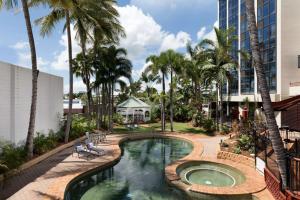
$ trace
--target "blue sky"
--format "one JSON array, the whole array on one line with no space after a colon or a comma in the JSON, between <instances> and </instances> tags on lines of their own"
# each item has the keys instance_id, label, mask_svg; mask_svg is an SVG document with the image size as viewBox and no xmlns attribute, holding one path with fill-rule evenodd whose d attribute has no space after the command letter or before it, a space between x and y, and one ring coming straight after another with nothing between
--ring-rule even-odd
<instances>
[{"instance_id":1,"label":"blue sky","mask_svg":"<svg viewBox=\"0 0 300 200\"><path fill-rule=\"evenodd\" d=\"M132 61L134 65L133 75L136 80L146 65L145 58L151 54L156 54L169 48L184 52L187 41L194 43L205 37L211 39L214 37L212 29L217 20L217 0L119 0L118 9L121 16L120 20L126 31L127 37L121 40L120 46L127 48L129 57ZM20 10L3 11L3 9L0 13L0 45L0 60L3 61L26 67L30 67L30 56L23 14ZM38 63L40 70L46 72L64 77L65 86L63 90L68 91L68 72L66 35L62 31L62 24L60 23L49 37L43 38L39 36L39 27L33 25L35 39L38 57ZM32 21L48 13L47 8L33 8L30 10ZM75 79L74 83L75 91L79 91L84 90L84 85L80 79ZM74 54L78 53L80 49L73 38Z\"/></svg>"}]
</instances>

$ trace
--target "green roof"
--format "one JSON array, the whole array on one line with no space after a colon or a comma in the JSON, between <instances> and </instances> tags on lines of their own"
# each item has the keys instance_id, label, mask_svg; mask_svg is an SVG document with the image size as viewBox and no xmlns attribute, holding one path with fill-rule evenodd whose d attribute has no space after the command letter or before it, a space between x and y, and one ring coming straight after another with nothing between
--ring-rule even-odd
<instances>
[{"instance_id":1,"label":"green roof","mask_svg":"<svg viewBox=\"0 0 300 200\"><path fill-rule=\"evenodd\" d=\"M125 101L118 105L117 106L117 107L122 108L149 108L150 106L139 99L135 97L132 96L130 97Z\"/></svg>"}]
</instances>

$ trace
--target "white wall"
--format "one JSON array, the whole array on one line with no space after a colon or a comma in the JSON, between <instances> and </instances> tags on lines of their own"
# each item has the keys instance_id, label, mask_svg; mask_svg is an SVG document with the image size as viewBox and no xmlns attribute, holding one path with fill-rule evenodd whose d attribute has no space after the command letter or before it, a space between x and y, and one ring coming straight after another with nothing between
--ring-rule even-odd
<instances>
[{"instance_id":1,"label":"white wall","mask_svg":"<svg viewBox=\"0 0 300 200\"><path fill-rule=\"evenodd\" d=\"M279 0L279 5L278 9L280 15L278 16L281 20L280 28L281 32L278 32L278 37L281 41L281 47L278 51L281 55L278 60L279 67L282 67L279 74L281 81L280 87L278 88L283 100L290 96L289 91L290 83L299 82L300 80L300 70L298 67L298 55L300 55L300 22L299 24L300 14L299 10L300 6L300 0Z\"/></svg>"},{"instance_id":2,"label":"white wall","mask_svg":"<svg viewBox=\"0 0 300 200\"><path fill-rule=\"evenodd\" d=\"M0 101L0 139L4 140L8 140L18 144L23 142L26 138L29 121L31 98L31 91L32 79L31 70L6 63L0 61L0 92L1 96ZM47 134L50 129L57 131L59 127L59 116L63 114L63 79L64 78L40 72L38 79L37 115L36 116L35 130Z\"/></svg>"}]
</instances>

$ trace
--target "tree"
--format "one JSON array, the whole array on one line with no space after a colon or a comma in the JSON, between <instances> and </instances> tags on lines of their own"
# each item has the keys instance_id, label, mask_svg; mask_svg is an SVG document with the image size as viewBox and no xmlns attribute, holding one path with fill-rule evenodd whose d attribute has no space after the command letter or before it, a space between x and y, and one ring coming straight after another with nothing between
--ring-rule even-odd
<instances>
[{"instance_id":1,"label":"tree","mask_svg":"<svg viewBox=\"0 0 300 200\"><path fill-rule=\"evenodd\" d=\"M162 63L162 65L166 67L168 72L170 72L170 80L171 78L170 85L170 124L171 132L173 132L173 99L174 85L175 85L173 81L174 77L174 73L175 74L181 73L182 70L181 69L183 62L183 56L179 53L178 53L173 50L167 50L166 52L162 52L160 56L160 59Z\"/></svg>"},{"instance_id":2,"label":"tree","mask_svg":"<svg viewBox=\"0 0 300 200\"><path fill-rule=\"evenodd\" d=\"M81 77L83 81L83 82L86 86L87 100L87 109L89 114L90 114L91 106L93 105L92 102L92 93L91 84L90 80L94 73L93 62L93 57L92 57L89 55L83 54L83 52L82 52L78 54L77 54L76 58L72 60L73 66L73 73L74 73L76 77Z\"/></svg>"},{"instance_id":3,"label":"tree","mask_svg":"<svg viewBox=\"0 0 300 200\"><path fill-rule=\"evenodd\" d=\"M189 59L185 59L185 64L184 71L183 75L187 78L191 80L191 82L193 89L193 97L195 105L196 106L198 111L202 111L202 91L201 91L206 84L207 77L204 77L202 73L203 71L203 67L207 62L207 56L205 53L205 48L202 46L197 45L193 48L190 43L187 46L187 52L190 58Z\"/></svg>"},{"instance_id":4,"label":"tree","mask_svg":"<svg viewBox=\"0 0 300 200\"><path fill-rule=\"evenodd\" d=\"M58 22L64 20L65 22L65 26L64 26L67 31L68 49L69 72L69 105L67 119L67 123L65 131L65 143L67 143L69 139L69 135L71 126L72 116L73 91L73 78L72 55L72 48L71 29L70 24L71 26L71 21L70 16L74 10L74 6L75 6L71 0L67 1L59 0L60 1L42 0L35 0L31 2L33 3L31 4L48 4L50 8L50 12L48 15L38 19L37 21L35 22L41 26L40 33L43 37L50 34Z\"/></svg>"},{"instance_id":5,"label":"tree","mask_svg":"<svg viewBox=\"0 0 300 200\"><path fill-rule=\"evenodd\" d=\"M35 45L34 37L33 35L31 22L30 15L28 7L27 0L21 0L24 17L26 25L27 32L29 43L31 55L32 69L32 94L31 103L30 114L29 123L26 141L25 148L27 151L27 156L30 160L33 156L33 142L35 127L36 110L37 98L37 84L38 78L37 61ZM16 6L18 6L18 1L16 0L0 0L0 10L4 5L8 9L10 9Z\"/></svg>"},{"instance_id":6,"label":"tree","mask_svg":"<svg viewBox=\"0 0 300 200\"><path fill-rule=\"evenodd\" d=\"M264 69L258 40L258 31L256 23L256 19L254 7L254 1L245 1L246 5L246 9L248 25L249 35L250 33L250 40L252 52L252 57L257 76L258 83L261 96L263 104L264 112L266 116L267 125L270 135L270 139L273 147L281 177L284 188L287 186L287 176L286 161L286 157L283 143L282 139L280 135L271 101L269 90Z\"/></svg>"},{"instance_id":7,"label":"tree","mask_svg":"<svg viewBox=\"0 0 300 200\"><path fill-rule=\"evenodd\" d=\"M65 28L67 29L69 61L69 86L70 84L69 93L69 110L67 119L67 123L65 131L65 142L68 141L71 125L73 92L73 82L72 53L72 48L70 24L74 21L74 29L77 31L75 36L80 40L81 47L83 51L83 55L85 55L85 48L86 42L91 31L93 31L94 35L93 39L99 42L104 41L118 41L119 33L124 35L123 30L117 18L118 17L118 13L114 6L117 2L114 0L109 0L97 1L91 0L73 1L69 0L65 1L61 0L56 1L48 0L32 0L31 4L47 4L50 8L50 14L35 21L41 25L41 35L44 36L50 33L58 22L65 19ZM89 98L91 102L91 93L89 93ZM89 85L89 82L86 83ZM86 78L87 82L88 78Z\"/></svg>"},{"instance_id":8,"label":"tree","mask_svg":"<svg viewBox=\"0 0 300 200\"><path fill-rule=\"evenodd\" d=\"M91 66L84 66L89 65L88 58L86 58L86 46L87 42L92 42L96 43L99 42L112 43L117 43L119 40L119 36L125 36L123 28L118 20L119 14L114 5L116 5L116 0L106 0L98 1L88 0L84 0L82 4L73 8L75 8L72 16L71 17L72 21L74 21L74 29L76 33L75 38L78 39L81 47L82 60L81 64L82 66L82 70L81 77L85 80L85 84L87 88L88 104L87 103L88 113L92 112L93 103L90 79ZM84 63L86 59L87 63Z\"/></svg>"},{"instance_id":9,"label":"tree","mask_svg":"<svg viewBox=\"0 0 300 200\"><path fill-rule=\"evenodd\" d=\"M155 81L159 80L159 76L157 75L152 74L148 74L144 72L142 72L141 76L140 81L145 83L146 85L145 91L146 91L148 99L149 97L150 99L150 95L153 89L153 87L152 86Z\"/></svg>"},{"instance_id":10,"label":"tree","mask_svg":"<svg viewBox=\"0 0 300 200\"><path fill-rule=\"evenodd\" d=\"M99 58L97 65L95 86L98 87L102 84L102 91L106 90L107 94L104 96L108 96L107 101L108 99L108 128L111 132L113 128L112 118L113 112L114 97L113 93L116 85L118 85L122 88L126 86L126 82L124 82L124 78L132 82L131 71L132 73L132 65L130 60L126 58L127 52L124 48L116 48L114 45L109 47L99 47L97 53ZM102 103L103 105L103 100Z\"/></svg>"},{"instance_id":11,"label":"tree","mask_svg":"<svg viewBox=\"0 0 300 200\"><path fill-rule=\"evenodd\" d=\"M205 39L198 45L206 47L205 53L208 57L207 63L204 65L203 70L204 68L203 76L209 79L214 79L219 95L219 104L218 109L220 113L220 127L222 130L223 118L223 92L222 90L224 85L227 81L231 79L231 75L230 72L238 66L237 62L233 60L232 56L229 54L232 50L232 44L235 39L236 41L236 36L234 36L230 33L234 30L233 29L223 30L215 28L216 38L215 42L209 39Z\"/></svg>"},{"instance_id":12,"label":"tree","mask_svg":"<svg viewBox=\"0 0 300 200\"><path fill-rule=\"evenodd\" d=\"M168 67L162 63L161 58L162 57L158 56L153 55L151 56L147 57L146 62L152 63L145 69L145 73L152 72L152 74L157 75L159 74L161 77L162 88L161 99L161 129L163 133L165 130L165 101L166 96L165 89L165 79L167 78L168 72Z\"/></svg>"}]
</instances>

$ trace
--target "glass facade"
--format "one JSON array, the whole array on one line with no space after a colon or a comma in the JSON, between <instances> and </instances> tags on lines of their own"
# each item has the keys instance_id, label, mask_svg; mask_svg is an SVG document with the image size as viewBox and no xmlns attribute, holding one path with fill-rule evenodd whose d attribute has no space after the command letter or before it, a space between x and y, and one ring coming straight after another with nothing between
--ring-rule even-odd
<instances>
[{"instance_id":1,"label":"glass facade","mask_svg":"<svg viewBox=\"0 0 300 200\"><path fill-rule=\"evenodd\" d=\"M253 94L255 85L254 82L254 68L252 65L252 61L241 58L240 70L241 82L241 94ZM240 10L240 39L241 51L247 52L251 53L250 40L250 38L247 26L247 22L246 9L245 0L241 0Z\"/></svg>"},{"instance_id":2,"label":"glass facade","mask_svg":"<svg viewBox=\"0 0 300 200\"><path fill-rule=\"evenodd\" d=\"M276 0L257 0L257 11L258 33L261 50L263 58L263 61L266 77L269 87L271 93L276 93L277 87L277 65L276 61L277 59L276 50L277 46L276 41L277 37L276 16ZM232 52L229 52L233 58L238 61L239 57L238 54L239 46L239 42L241 51L247 52L251 53L250 38L247 25L247 21L245 0L219 0L219 25L220 29L225 29L229 27L234 27L234 35L239 35L239 41L235 41L233 44ZM246 60L240 57L240 91L242 95L253 94L255 89L254 74L254 68L252 64L252 60ZM239 89L238 71L236 70L231 71L232 79L230 83L230 95L238 95ZM226 93L225 87L223 89L224 93ZM239 34L240 29L240 36Z\"/></svg>"},{"instance_id":3,"label":"glass facade","mask_svg":"<svg viewBox=\"0 0 300 200\"><path fill-rule=\"evenodd\" d=\"M219 28L223 30L226 30L227 28L227 0L219 0ZM225 84L223 84L222 88L222 92L223 94L227 94L227 85Z\"/></svg>"},{"instance_id":4,"label":"glass facade","mask_svg":"<svg viewBox=\"0 0 300 200\"><path fill-rule=\"evenodd\" d=\"M238 4L239 0L228 0L228 27L233 27L234 29L233 35L236 36L238 36L239 28L239 8ZM238 95L239 91L238 84L239 86L238 72L236 69L231 71L231 79L229 83L229 89L230 95ZM238 62L239 56L238 58L238 53L239 47L238 40L235 40L232 45L232 52L230 52L231 55L233 59L237 62Z\"/></svg>"},{"instance_id":5,"label":"glass facade","mask_svg":"<svg viewBox=\"0 0 300 200\"><path fill-rule=\"evenodd\" d=\"M226 29L227 27L227 0L219 0L219 28L222 29Z\"/></svg>"},{"instance_id":6,"label":"glass facade","mask_svg":"<svg viewBox=\"0 0 300 200\"><path fill-rule=\"evenodd\" d=\"M277 86L277 82L276 49L276 35L277 37L276 30L276 0L258 0L257 5L257 16L258 26L259 40L262 51L264 67L267 81L269 86L270 92L276 93Z\"/></svg>"}]
</instances>

